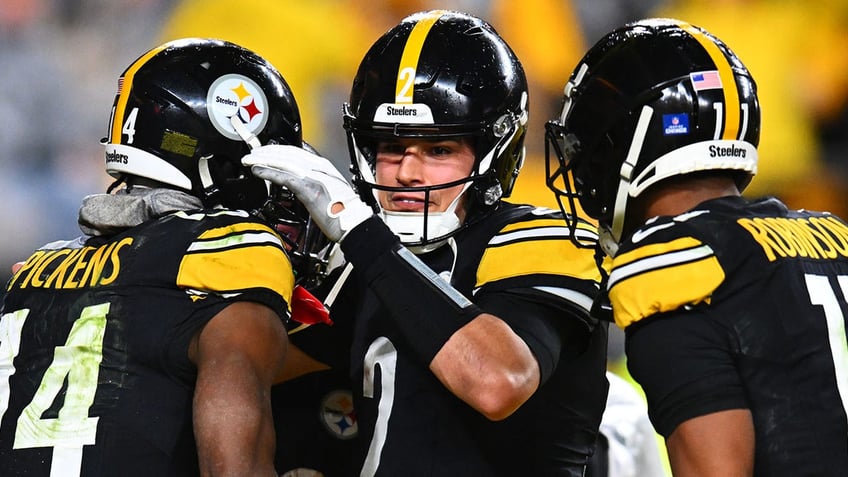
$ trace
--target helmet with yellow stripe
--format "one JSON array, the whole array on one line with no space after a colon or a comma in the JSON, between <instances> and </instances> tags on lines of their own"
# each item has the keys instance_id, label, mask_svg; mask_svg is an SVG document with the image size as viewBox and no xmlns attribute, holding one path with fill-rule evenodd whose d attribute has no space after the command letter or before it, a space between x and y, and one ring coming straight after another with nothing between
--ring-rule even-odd
<instances>
[{"instance_id":1,"label":"helmet with yellow stripe","mask_svg":"<svg viewBox=\"0 0 848 477\"><path fill-rule=\"evenodd\" d=\"M598 220L602 231L616 242L621 241L628 201L658 182L672 177L703 171L727 170L734 175L740 192L747 186L757 169L757 148L760 131L760 110L753 78L738 57L721 41L703 29L674 19L646 19L616 29L597 42L578 64L565 87L561 115L546 124L546 145L548 185L555 193L563 209L574 211L577 199L587 214Z\"/></svg>"},{"instance_id":2,"label":"helmet with yellow stripe","mask_svg":"<svg viewBox=\"0 0 848 477\"><path fill-rule=\"evenodd\" d=\"M105 144L105 163L107 172L120 181L128 177L139 177L195 195L208 207L220 206L250 210L258 208L268 199L268 188L264 181L255 177L241 163L241 158L256 144L286 144L302 146L300 116L292 92L280 73L268 62L253 52L229 42L209 39L189 38L166 43L148 51L131 64L120 76Z\"/></svg>"},{"instance_id":3,"label":"helmet with yellow stripe","mask_svg":"<svg viewBox=\"0 0 848 477\"><path fill-rule=\"evenodd\" d=\"M391 187L376 184L374 179L375 147L378 141L402 138L419 138L439 140L453 138L470 138L477 158L470 176L459 182L465 184L466 221L462 224L446 219L438 213L424 212L423 217L413 217L411 213L397 213L383 217L406 245L423 245L437 243L454 234L504 197L509 196L524 158L524 144L528 115L528 88L523 68L513 51L489 24L478 18L464 13L442 10L433 10L410 15L377 40L362 60L354 80L349 100L344 109L344 126L347 132L354 182L363 200L376 205L375 190L408 191L418 192L455 186L458 182L424 187Z\"/></svg>"}]
</instances>

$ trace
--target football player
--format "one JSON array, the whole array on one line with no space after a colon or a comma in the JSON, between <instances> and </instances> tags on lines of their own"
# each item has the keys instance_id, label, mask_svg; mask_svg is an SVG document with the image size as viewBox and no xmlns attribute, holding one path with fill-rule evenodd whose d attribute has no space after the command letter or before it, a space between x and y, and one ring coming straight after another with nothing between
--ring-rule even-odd
<instances>
[{"instance_id":1,"label":"football player","mask_svg":"<svg viewBox=\"0 0 848 477\"><path fill-rule=\"evenodd\" d=\"M277 70L256 54L230 42L202 39L185 39L163 44L143 54L120 75L105 145L105 170L116 179L107 193L84 198L78 220L85 235L77 240L51 243L37 250L19 267L7 286L0 321L0 464L3 475L140 475L274 475L275 436L269 395L272 384L280 379L288 344L283 319L288 317L295 278L275 221L259 212L268 200L268 185L239 163L252 146L271 143L301 147L301 129L298 109L290 89Z\"/></svg>"},{"instance_id":2,"label":"football player","mask_svg":"<svg viewBox=\"0 0 848 477\"><path fill-rule=\"evenodd\" d=\"M410 476L582 475L596 440L608 386L605 376L607 327L589 315L600 279L593 251L573 246L558 211L506 203L522 164L528 111L528 90L523 68L510 48L488 23L463 13L430 10L409 16L377 40L360 64L344 114L356 192L328 160L298 148L273 145L256 149L242 161L258 176L291 189L330 239L339 242L345 263L337 268L330 296L333 328L349 330L351 342L306 350L335 369L349 364L360 449L352 473L361 475ZM326 408L336 411L334 424L344 421L347 408L334 401ZM597 234L586 222L573 232L588 240Z\"/></svg>"},{"instance_id":3,"label":"football player","mask_svg":"<svg viewBox=\"0 0 848 477\"><path fill-rule=\"evenodd\" d=\"M579 206L600 223L600 246L612 260L606 287L617 324L625 330L628 370L646 391L652 424L666 439L673 475L726 476L843 476L848 468L848 352L845 332L848 284L848 224L828 213L790 210L776 198L749 200L740 195L757 171L760 112L755 81L740 59L719 39L697 26L671 19L647 19L613 30L588 51L567 81L561 115L547 124L549 183L567 213ZM575 245L595 246L589 242L577 240ZM571 221L571 231L582 225Z\"/></svg>"}]
</instances>

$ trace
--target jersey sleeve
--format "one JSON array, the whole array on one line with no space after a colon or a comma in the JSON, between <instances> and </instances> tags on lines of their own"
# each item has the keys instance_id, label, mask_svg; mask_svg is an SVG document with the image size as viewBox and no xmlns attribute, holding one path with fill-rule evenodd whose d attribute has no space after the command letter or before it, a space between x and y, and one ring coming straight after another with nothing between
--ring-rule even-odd
<instances>
[{"instance_id":1,"label":"jersey sleeve","mask_svg":"<svg viewBox=\"0 0 848 477\"><path fill-rule=\"evenodd\" d=\"M294 285L294 277L291 265L278 235L266 225L255 222L243 221L204 230L189 246L179 266L176 282L177 286L203 293L214 293L229 299L257 301L270 307L283 317L289 316L291 295Z\"/></svg>"},{"instance_id":2,"label":"jersey sleeve","mask_svg":"<svg viewBox=\"0 0 848 477\"><path fill-rule=\"evenodd\" d=\"M578 248L569 239L569 231L561 218L543 217L509 224L491 238L484 251L477 270L474 294L505 290L532 289L563 307L588 312L597 293L600 274L591 249Z\"/></svg>"},{"instance_id":3,"label":"jersey sleeve","mask_svg":"<svg viewBox=\"0 0 848 477\"><path fill-rule=\"evenodd\" d=\"M543 380L550 376L560 359L560 354L577 355L585 350L594 322L589 313L594 299L598 292L599 273L592 250L578 248L568 238L568 230L561 218L541 216L534 219L510 224L490 239L477 270L474 301L485 310L504 320L527 344L539 363Z\"/></svg>"},{"instance_id":4,"label":"jersey sleeve","mask_svg":"<svg viewBox=\"0 0 848 477\"><path fill-rule=\"evenodd\" d=\"M747 408L744 388L734 363L734 356L728 333L724 331L699 308L662 314L626 329L626 347L628 371L646 392L651 422L660 434L667 438L679 424L691 418L723 410Z\"/></svg>"},{"instance_id":5,"label":"jersey sleeve","mask_svg":"<svg viewBox=\"0 0 848 477\"><path fill-rule=\"evenodd\" d=\"M624 328L653 315L703 303L709 304L713 293L725 279L725 272L713 248L695 235L685 225L669 221L638 230L632 235L639 243L630 242L614 259L607 286L616 322L619 327Z\"/></svg>"},{"instance_id":6,"label":"jersey sleeve","mask_svg":"<svg viewBox=\"0 0 848 477\"><path fill-rule=\"evenodd\" d=\"M698 212L683 216L662 218L649 223L634 232L613 260L607 288L617 324L625 330L628 367L634 378L641 384L647 395L652 423L662 435L668 437L681 422L704 414L746 406L742 384L734 365L733 331L722 329L723 321L714 319L713 299L729 273L720 259L720 251L713 242L715 219L696 220Z\"/></svg>"}]
</instances>

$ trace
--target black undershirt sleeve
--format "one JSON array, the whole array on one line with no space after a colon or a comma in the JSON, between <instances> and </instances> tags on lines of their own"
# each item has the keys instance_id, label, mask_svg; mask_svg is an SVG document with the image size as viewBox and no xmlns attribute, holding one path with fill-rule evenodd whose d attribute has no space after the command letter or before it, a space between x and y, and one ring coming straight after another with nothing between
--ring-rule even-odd
<instances>
[{"instance_id":1,"label":"black undershirt sleeve","mask_svg":"<svg viewBox=\"0 0 848 477\"><path fill-rule=\"evenodd\" d=\"M552 304L549 298L543 298L544 293L531 289L480 294L477 304L471 302L401 245L396 236L378 218L373 217L351 231L341 245L347 258L389 311L399 329L423 363L428 364L454 332L485 311L502 319L525 341L539 363L542 383L552 374L563 350L572 355L582 353L587 342L587 336L591 331L584 320L571 316L571 311Z\"/></svg>"},{"instance_id":2,"label":"black undershirt sleeve","mask_svg":"<svg viewBox=\"0 0 848 477\"><path fill-rule=\"evenodd\" d=\"M644 323L636 323L626 329L626 349L628 370L646 393L651 421L658 432L666 438L684 421L714 412L748 407L742 383L734 365L734 348L730 332L723 329L699 308L692 310L682 310L646 318Z\"/></svg>"},{"instance_id":3,"label":"black undershirt sleeve","mask_svg":"<svg viewBox=\"0 0 848 477\"><path fill-rule=\"evenodd\" d=\"M482 313L481 309L465 297L423 263L411 252L400 244L399 240L377 216L370 218L350 231L341 244L345 256L354 268L354 273L359 274L377 296L382 304L389 312L399 330L409 342L412 349L424 364L428 365L444 344L456 331Z\"/></svg>"},{"instance_id":4,"label":"black undershirt sleeve","mask_svg":"<svg viewBox=\"0 0 848 477\"><path fill-rule=\"evenodd\" d=\"M584 320L578 319L562 308L551 304L550 299L545 300L538 291L529 290L501 291L494 293L482 294L476 302L483 310L498 317L507 323L527 344L539 364L542 384L550 377L560 359L560 355L575 356L583 352L589 341L588 336L591 331Z\"/></svg>"}]
</instances>

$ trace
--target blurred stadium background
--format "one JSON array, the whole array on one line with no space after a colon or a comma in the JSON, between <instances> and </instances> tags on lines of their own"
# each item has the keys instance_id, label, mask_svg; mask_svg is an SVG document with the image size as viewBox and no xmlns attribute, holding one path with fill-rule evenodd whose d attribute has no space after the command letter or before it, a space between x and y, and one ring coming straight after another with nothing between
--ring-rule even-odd
<instances>
[{"instance_id":1,"label":"blurred stadium background","mask_svg":"<svg viewBox=\"0 0 848 477\"><path fill-rule=\"evenodd\" d=\"M79 235L75 217L82 196L105 191L110 179L103 170L103 153L99 141L104 135L120 72L137 56L164 41L187 36L215 37L229 40L259 52L279 68L291 86L301 108L305 138L346 172L348 162L340 111L359 61L374 40L402 17L419 9L442 8L469 11L489 20L510 43L523 62L531 85L531 115L527 161L512 199L556 207L552 195L544 185L544 122L558 113L564 81L587 48L610 29L631 20L651 16L675 17L706 28L727 42L751 70L758 83L763 114L759 172L746 196L777 195L792 207L825 210L848 216L848 0L481 0L179 0L0 0L0 191L0 279L6 284L13 264L43 243ZM611 365L621 371L621 333L611 327Z\"/></svg>"}]
</instances>

